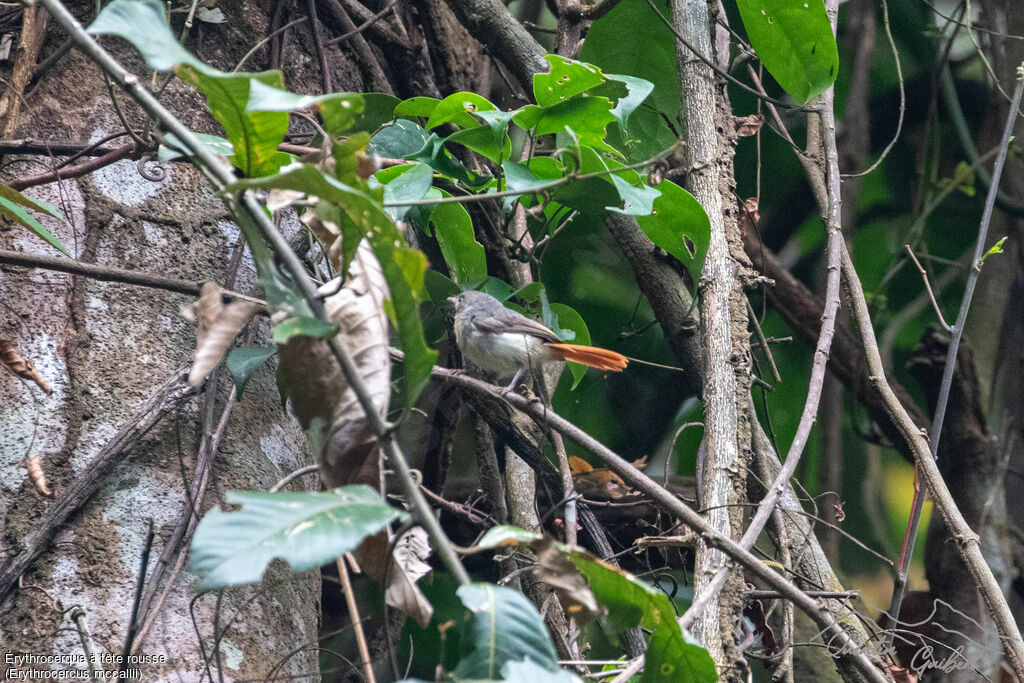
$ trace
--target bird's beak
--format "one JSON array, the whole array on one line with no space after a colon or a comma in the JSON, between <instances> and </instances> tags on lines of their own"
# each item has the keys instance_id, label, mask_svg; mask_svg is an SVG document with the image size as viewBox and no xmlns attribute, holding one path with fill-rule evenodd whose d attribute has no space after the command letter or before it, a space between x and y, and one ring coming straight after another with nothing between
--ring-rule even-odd
<instances>
[{"instance_id":1,"label":"bird's beak","mask_svg":"<svg viewBox=\"0 0 1024 683\"><path fill-rule=\"evenodd\" d=\"M457 303L457 296L452 296L447 298L447 301L454 305Z\"/></svg>"}]
</instances>

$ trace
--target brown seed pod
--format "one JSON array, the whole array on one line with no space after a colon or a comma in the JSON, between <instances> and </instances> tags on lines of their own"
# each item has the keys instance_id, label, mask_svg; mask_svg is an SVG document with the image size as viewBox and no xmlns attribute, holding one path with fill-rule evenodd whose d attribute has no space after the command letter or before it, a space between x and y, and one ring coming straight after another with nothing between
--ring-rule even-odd
<instances>
[{"instance_id":1,"label":"brown seed pod","mask_svg":"<svg viewBox=\"0 0 1024 683\"><path fill-rule=\"evenodd\" d=\"M33 485L39 494L48 499L55 499L55 492L48 487L45 474L42 467L42 460L40 455L34 456L26 456L20 461L19 466L27 470L28 476Z\"/></svg>"},{"instance_id":2,"label":"brown seed pod","mask_svg":"<svg viewBox=\"0 0 1024 683\"><path fill-rule=\"evenodd\" d=\"M0 339L0 362L19 378L33 382L48 395L52 393L52 389L41 375L37 371L32 363L21 356L10 340Z\"/></svg>"}]
</instances>

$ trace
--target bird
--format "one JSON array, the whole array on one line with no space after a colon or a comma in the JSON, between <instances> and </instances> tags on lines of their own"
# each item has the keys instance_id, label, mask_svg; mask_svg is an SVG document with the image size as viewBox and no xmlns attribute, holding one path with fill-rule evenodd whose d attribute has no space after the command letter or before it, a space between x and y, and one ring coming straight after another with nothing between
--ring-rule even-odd
<instances>
[{"instance_id":1,"label":"bird","mask_svg":"<svg viewBox=\"0 0 1024 683\"><path fill-rule=\"evenodd\" d=\"M512 376L512 380L505 391L511 391L525 370L539 368L542 363L554 361L571 361L599 369L620 372L628 366L629 358L612 350L591 346L565 343L550 329L538 322L504 306L499 300L482 291L466 291L447 299L454 305L454 329L457 346L465 357L484 370L497 374L499 378Z\"/></svg>"}]
</instances>

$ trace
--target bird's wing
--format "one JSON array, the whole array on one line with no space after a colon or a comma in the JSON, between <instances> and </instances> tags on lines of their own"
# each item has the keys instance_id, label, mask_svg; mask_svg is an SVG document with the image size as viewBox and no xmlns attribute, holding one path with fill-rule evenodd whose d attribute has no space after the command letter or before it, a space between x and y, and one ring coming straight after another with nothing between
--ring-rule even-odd
<instances>
[{"instance_id":1,"label":"bird's wing","mask_svg":"<svg viewBox=\"0 0 1024 683\"><path fill-rule=\"evenodd\" d=\"M530 335L551 343L558 343L563 341L549 329L540 323L508 308L503 308L490 316L476 318L475 323L483 331L493 333L509 333Z\"/></svg>"}]
</instances>

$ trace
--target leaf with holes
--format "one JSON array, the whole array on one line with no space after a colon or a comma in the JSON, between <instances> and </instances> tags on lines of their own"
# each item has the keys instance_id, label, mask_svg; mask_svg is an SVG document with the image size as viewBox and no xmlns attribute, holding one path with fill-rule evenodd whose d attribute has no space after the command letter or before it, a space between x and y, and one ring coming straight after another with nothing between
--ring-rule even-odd
<instances>
[{"instance_id":1,"label":"leaf with holes","mask_svg":"<svg viewBox=\"0 0 1024 683\"><path fill-rule=\"evenodd\" d=\"M639 225L653 242L687 266L694 282L699 281L710 238L710 221L703 208L691 194L671 181L665 180L656 187L662 194L654 201L652 214L636 217Z\"/></svg>"}]
</instances>

